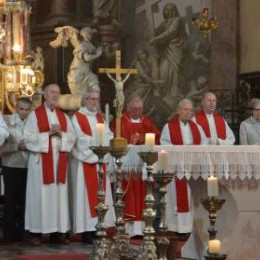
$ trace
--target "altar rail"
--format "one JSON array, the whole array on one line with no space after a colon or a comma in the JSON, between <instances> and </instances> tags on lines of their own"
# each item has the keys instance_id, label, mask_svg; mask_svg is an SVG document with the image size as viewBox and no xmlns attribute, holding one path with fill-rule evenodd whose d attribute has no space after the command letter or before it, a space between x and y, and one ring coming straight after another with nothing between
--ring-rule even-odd
<instances>
[{"instance_id":1,"label":"altar rail","mask_svg":"<svg viewBox=\"0 0 260 260\"><path fill-rule=\"evenodd\" d=\"M177 178L181 178L185 177L188 179L192 178L196 179L200 177L205 179L212 173L219 178L223 178L227 179L230 178L234 179L238 177L242 180L246 178L251 178L260 179L260 146L253 145L251 146L240 146L236 145L232 146L204 145L196 146L198 145L182 145L178 146L168 145L162 145L160 146L155 146L155 151L159 151L164 150L168 152L169 156L169 172L173 172L176 173ZM136 146L130 145L128 154L123 159L123 165L122 169L125 171L140 171L145 169L144 164L138 155L138 152L145 151L145 146ZM157 166L155 163L155 174L157 171Z\"/></svg>"}]
</instances>

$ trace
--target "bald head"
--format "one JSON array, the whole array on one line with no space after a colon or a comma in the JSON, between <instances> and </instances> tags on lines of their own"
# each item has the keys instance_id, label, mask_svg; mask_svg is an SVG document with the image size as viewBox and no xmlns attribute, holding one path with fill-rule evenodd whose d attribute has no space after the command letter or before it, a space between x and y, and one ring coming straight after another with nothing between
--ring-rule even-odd
<instances>
[{"instance_id":1,"label":"bald head","mask_svg":"<svg viewBox=\"0 0 260 260\"><path fill-rule=\"evenodd\" d=\"M215 94L211 92L208 92L204 94L202 101L202 107L203 111L207 114L211 114L215 111L217 102L217 99Z\"/></svg>"}]
</instances>

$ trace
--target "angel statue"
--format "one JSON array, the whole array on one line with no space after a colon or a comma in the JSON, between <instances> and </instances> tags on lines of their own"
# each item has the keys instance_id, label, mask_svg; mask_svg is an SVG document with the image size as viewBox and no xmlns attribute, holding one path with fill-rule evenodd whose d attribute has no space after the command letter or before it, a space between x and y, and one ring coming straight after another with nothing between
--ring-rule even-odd
<instances>
[{"instance_id":1,"label":"angel statue","mask_svg":"<svg viewBox=\"0 0 260 260\"><path fill-rule=\"evenodd\" d=\"M93 31L90 27L85 27L79 31L79 30L71 26L56 27L55 30L58 34L57 38L49 44L54 48L63 47L67 47L69 42L71 43L74 49L73 52L74 57L71 63L69 71L67 75L68 83L69 88L71 92L71 95L63 95L59 102L59 106L64 109L75 109L79 107L81 98L84 94L87 88L97 87L95 85L99 85L98 76L91 71L91 65L92 61L98 58L102 55L102 47L96 48L91 42Z\"/></svg>"}]
</instances>

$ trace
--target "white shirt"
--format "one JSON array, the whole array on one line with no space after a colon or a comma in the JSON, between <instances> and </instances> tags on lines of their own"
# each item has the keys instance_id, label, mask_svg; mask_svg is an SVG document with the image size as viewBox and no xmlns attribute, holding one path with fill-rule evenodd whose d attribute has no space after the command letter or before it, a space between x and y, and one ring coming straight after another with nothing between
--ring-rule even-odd
<instances>
[{"instance_id":1,"label":"white shirt","mask_svg":"<svg viewBox=\"0 0 260 260\"><path fill-rule=\"evenodd\" d=\"M25 122L25 121L21 120L18 114L11 114L13 115L9 115L5 116L5 120L7 125L9 128L10 134L6 142L1 150L2 161L2 165L6 167L23 168L27 168L28 158L28 152L26 151L18 150L18 146L20 142L22 139Z\"/></svg>"}]
</instances>

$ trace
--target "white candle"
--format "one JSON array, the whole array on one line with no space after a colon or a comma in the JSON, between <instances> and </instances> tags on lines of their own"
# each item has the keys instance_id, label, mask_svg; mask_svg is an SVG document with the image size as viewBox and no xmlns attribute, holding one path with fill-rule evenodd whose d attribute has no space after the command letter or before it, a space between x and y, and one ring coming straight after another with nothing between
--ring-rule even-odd
<instances>
[{"instance_id":1,"label":"white candle","mask_svg":"<svg viewBox=\"0 0 260 260\"><path fill-rule=\"evenodd\" d=\"M207 180L207 188L208 196L211 197L217 196L219 195L218 180L216 177L212 176L210 176Z\"/></svg>"},{"instance_id":2,"label":"white candle","mask_svg":"<svg viewBox=\"0 0 260 260\"><path fill-rule=\"evenodd\" d=\"M105 120L107 125L109 125L110 121L109 110L109 106L108 102L105 106Z\"/></svg>"},{"instance_id":3,"label":"white candle","mask_svg":"<svg viewBox=\"0 0 260 260\"><path fill-rule=\"evenodd\" d=\"M158 155L158 168L159 172L168 172L168 152L163 150L159 152Z\"/></svg>"},{"instance_id":4,"label":"white candle","mask_svg":"<svg viewBox=\"0 0 260 260\"><path fill-rule=\"evenodd\" d=\"M212 253L220 253L221 246L221 242L220 241L215 239L216 240L209 240L209 244L208 242L209 248L209 252Z\"/></svg>"},{"instance_id":5,"label":"white candle","mask_svg":"<svg viewBox=\"0 0 260 260\"><path fill-rule=\"evenodd\" d=\"M36 76L34 75L32 76L31 77L31 82L33 85L36 84Z\"/></svg>"},{"instance_id":6,"label":"white candle","mask_svg":"<svg viewBox=\"0 0 260 260\"><path fill-rule=\"evenodd\" d=\"M104 145L104 128L106 126L102 123L98 123L96 126L97 132L97 136L96 145L99 146L99 145L102 146Z\"/></svg>"},{"instance_id":7,"label":"white candle","mask_svg":"<svg viewBox=\"0 0 260 260\"><path fill-rule=\"evenodd\" d=\"M155 143L155 134L153 133L146 133L145 136L145 144L148 151L152 151L154 147Z\"/></svg>"}]
</instances>

